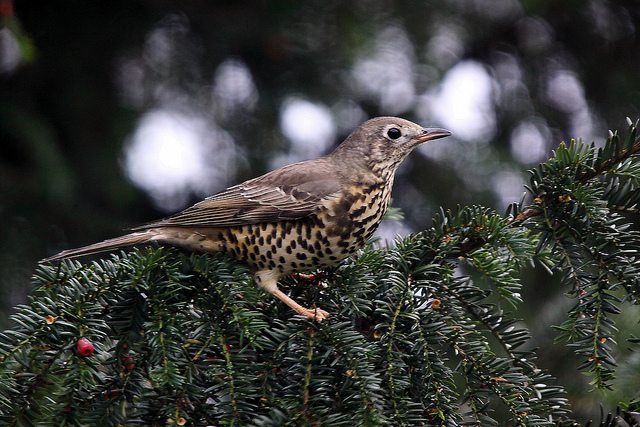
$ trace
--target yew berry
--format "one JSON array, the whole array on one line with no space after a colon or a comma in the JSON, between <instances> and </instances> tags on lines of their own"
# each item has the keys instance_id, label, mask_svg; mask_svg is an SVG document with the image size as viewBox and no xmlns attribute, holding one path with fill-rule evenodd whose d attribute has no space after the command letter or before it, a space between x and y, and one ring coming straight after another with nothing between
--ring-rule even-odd
<instances>
[{"instance_id":1,"label":"yew berry","mask_svg":"<svg viewBox=\"0 0 640 427\"><path fill-rule=\"evenodd\" d=\"M88 339L83 337L78 340L76 347L77 352L79 356L84 357L89 357L93 355L95 348L94 350L94 345Z\"/></svg>"}]
</instances>

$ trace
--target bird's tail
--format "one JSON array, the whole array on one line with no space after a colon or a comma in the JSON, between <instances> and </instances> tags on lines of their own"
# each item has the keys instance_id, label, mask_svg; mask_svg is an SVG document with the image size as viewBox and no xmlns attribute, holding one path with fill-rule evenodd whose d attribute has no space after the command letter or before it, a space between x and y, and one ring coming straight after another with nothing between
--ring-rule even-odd
<instances>
[{"instance_id":1,"label":"bird's tail","mask_svg":"<svg viewBox=\"0 0 640 427\"><path fill-rule=\"evenodd\" d=\"M147 243L155 239L153 238L158 234L153 230L145 230L147 231L136 232L125 235L82 247L73 249L65 250L57 254L43 260L44 262L57 261L66 258L72 258L92 254L104 252L126 247Z\"/></svg>"}]
</instances>

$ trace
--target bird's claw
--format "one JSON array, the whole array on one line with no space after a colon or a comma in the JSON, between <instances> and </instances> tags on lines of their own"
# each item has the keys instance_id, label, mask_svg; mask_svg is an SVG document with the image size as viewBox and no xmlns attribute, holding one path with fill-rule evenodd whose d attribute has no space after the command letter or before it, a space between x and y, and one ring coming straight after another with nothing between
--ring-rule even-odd
<instances>
[{"instance_id":1,"label":"bird's claw","mask_svg":"<svg viewBox=\"0 0 640 427\"><path fill-rule=\"evenodd\" d=\"M319 308L311 309L306 309L305 307L304 311L300 311L299 313L312 320L320 321L325 320L328 316L329 318L329 313L326 311Z\"/></svg>"}]
</instances>

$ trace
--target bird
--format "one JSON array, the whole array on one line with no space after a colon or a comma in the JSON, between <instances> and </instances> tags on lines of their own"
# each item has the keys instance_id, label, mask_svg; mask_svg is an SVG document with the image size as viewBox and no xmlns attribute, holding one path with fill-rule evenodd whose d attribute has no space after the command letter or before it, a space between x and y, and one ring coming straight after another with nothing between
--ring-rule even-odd
<instances>
[{"instance_id":1,"label":"bird","mask_svg":"<svg viewBox=\"0 0 640 427\"><path fill-rule=\"evenodd\" d=\"M290 164L228 188L166 218L132 228L128 234L79 248L65 250L42 261L49 262L151 243L175 246L194 252L221 252L249 266L257 284L299 314L319 322L330 314L319 307L309 308L303 306L278 288L279 280L292 274L309 272L335 265L362 248L375 232L389 205L395 173L399 165L414 148L425 142L452 135L450 131L435 127L424 127L399 117L375 117L364 122L330 153L319 158Z\"/></svg>"}]
</instances>

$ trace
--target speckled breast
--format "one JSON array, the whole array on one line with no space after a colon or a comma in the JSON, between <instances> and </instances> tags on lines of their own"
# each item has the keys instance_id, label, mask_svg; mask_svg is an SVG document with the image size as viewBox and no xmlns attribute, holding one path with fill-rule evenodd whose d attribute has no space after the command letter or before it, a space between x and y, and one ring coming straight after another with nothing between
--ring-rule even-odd
<instances>
[{"instance_id":1,"label":"speckled breast","mask_svg":"<svg viewBox=\"0 0 640 427\"><path fill-rule=\"evenodd\" d=\"M390 196L389 187L382 185L368 187L354 186L346 190L341 197L326 201L315 214L299 220L274 223L263 223L230 228L222 231L222 250L231 256L244 262L256 270L277 270L281 275L312 270L335 264L363 247L376 230L387 208Z\"/></svg>"}]
</instances>

